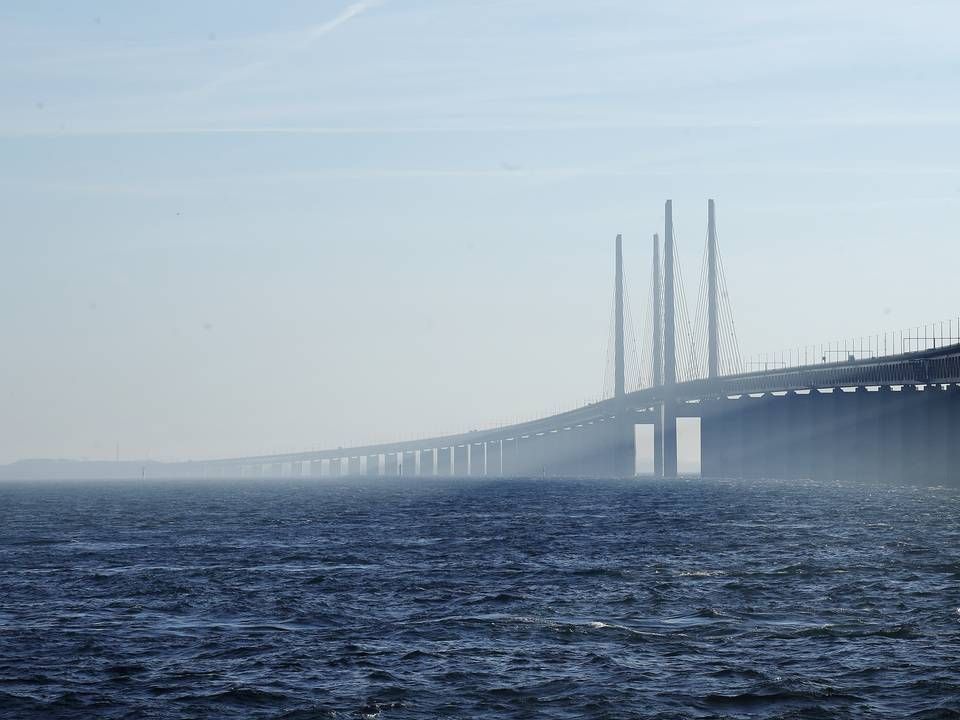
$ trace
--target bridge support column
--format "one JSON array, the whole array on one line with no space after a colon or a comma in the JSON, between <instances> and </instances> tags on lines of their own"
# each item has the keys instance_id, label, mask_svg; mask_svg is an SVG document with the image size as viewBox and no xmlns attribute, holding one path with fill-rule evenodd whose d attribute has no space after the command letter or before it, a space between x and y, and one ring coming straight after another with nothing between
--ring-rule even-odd
<instances>
[{"instance_id":1,"label":"bridge support column","mask_svg":"<svg viewBox=\"0 0 960 720\"><path fill-rule=\"evenodd\" d=\"M457 477L467 477L469 473L468 456L468 446L464 444L465 445L459 445L454 448L454 462L453 475Z\"/></svg>"},{"instance_id":2,"label":"bridge support column","mask_svg":"<svg viewBox=\"0 0 960 720\"><path fill-rule=\"evenodd\" d=\"M945 428L947 448L947 476L946 485L953 487L960 486L960 388L955 384L949 384L945 390L945 402L946 408Z\"/></svg>"},{"instance_id":3,"label":"bridge support column","mask_svg":"<svg viewBox=\"0 0 960 720\"><path fill-rule=\"evenodd\" d=\"M522 477L532 477L534 474L533 467L534 463L533 454L533 436L526 435L521 435L516 438L516 464L515 475Z\"/></svg>"},{"instance_id":4,"label":"bridge support column","mask_svg":"<svg viewBox=\"0 0 960 720\"><path fill-rule=\"evenodd\" d=\"M366 465L365 469L367 477L378 477L380 473L380 458L379 454L374 454L366 456Z\"/></svg>"},{"instance_id":5,"label":"bridge support column","mask_svg":"<svg viewBox=\"0 0 960 720\"><path fill-rule=\"evenodd\" d=\"M787 479L788 475L788 468L791 463L795 445L795 440L794 436L795 426L792 421L792 410L789 393L782 395L775 395L770 393L765 397L766 403L766 413L769 424L768 435L767 460L765 464L766 477L777 479Z\"/></svg>"},{"instance_id":6,"label":"bridge support column","mask_svg":"<svg viewBox=\"0 0 960 720\"><path fill-rule=\"evenodd\" d=\"M439 450L438 467L438 475L445 477L454 477L454 447L446 447Z\"/></svg>"},{"instance_id":7,"label":"bridge support column","mask_svg":"<svg viewBox=\"0 0 960 720\"><path fill-rule=\"evenodd\" d=\"M727 476L724 470L722 454L723 446L723 429L724 425L721 400L711 398L700 401L700 441L701 477L708 478L719 478Z\"/></svg>"},{"instance_id":8,"label":"bridge support column","mask_svg":"<svg viewBox=\"0 0 960 720\"><path fill-rule=\"evenodd\" d=\"M610 423L612 458L612 476L619 478L633 478L636 473L636 453L634 420L633 413L625 408L618 409L616 418Z\"/></svg>"},{"instance_id":9,"label":"bridge support column","mask_svg":"<svg viewBox=\"0 0 960 720\"><path fill-rule=\"evenodd\" d=\"M503 477L502 458L502 442L498 440L486 442L486 463L487 475L491 477Z\"/></svg>"},{"instance_id":10,"label":"bridge support column","mask_svg":"<svg viewBox=\"0 0 960 720\"><path fill-rule=\"evenodd\" d=\"M947 394L940 384L926 385L925 392L929 392L929 399L927 405L929 454L929 463L932 482L937 485L944 485L949 483L948 470L948 464L949 452L947 448L948 439L947 430L948 421Z\"/></svg>"},{"instance_id":11,"label":"bridge support column","mask_svg":"<svg viewBox=\"0 0 960 720\"><path fill-rule=\"evenodd\" d=\"M922 392L914 385L904 385L901 391L904 395L903 415L904 419L903 432L903 444L904 470L901 481L913 484L924 485L929 483L929 469L926 462L927 456L927 431L923 403L924 398Z\"/></svg>"},{"instance_id":12,"label":"bridge support column","mask_svg":"<svg viewBox=\"0 0 960 720\"><path fill-rule=\"evenodd\" d=\"M515 477L519 475L517 451L518 453L518 442L517 438L510 438L502 441L501 453L502 473L503 477Z\"/></svg>"},{"instance_id":13,"label":"bridge support column","mask_svg":"<svg viewBox=\"0 0 960 720\"><path fill-rule=\"evenodd\" d=\"M673 400L666 400L661 407L663 468L664 477L675 479L678 475L678 454L676 408Z\"/></svg>"},{"instance_id":14,"label":"bridge support column","mask_svg":"<svg viewBox=\"0 0 960 720\"><path fill-rule=\"evenodd\" d=\"M900 460L900 450L899 446L900 432L896 425L896 419L899 413L898 392L894 392L889 385L883 385L878 389L876 403L878 410L878 428L879 440L877 481L883 484L895 484L897 475L897 465Z\"/></svg>"},{"instance_id":15,"label":"bridge support column","mask_svg":"<svg viewBox=\"0 0 960 720\"><path fill-rule=\"evenodd\" d=\"M891 427L892 439L891 445L895 452L895 456L891 464L891 482L897 486L909 482L913 471L911 459L911 406L917 391L913 385L902 385L899 391L895 391L892 395L896 398L894 408L889 419Z\"/></svg>"},{"instance_id":16,"label":"bridge support column","mask_svg":"<svg viewBox=\"0 0 960 720\"><path fill-rule=\"evenodd\" d=\"M660 478L664 477L663 448L663 418L661 409L659 407L654 411L655 419L653 425L653 449L654 471L654 477Z\"/></svg>"},{"instance_id":17,"label":"bridge support column","mask_svg":"<svg viewBox=\"0 0 960 720\"><path fill-rule=\"evenodd\" d=\"M400 474L404 477L417 477L417 460L415 451L406 451L401 454L401 467Z\"/></svg>"},{"instance_id":18,"label":"bridge support column","mask_svg":"<svg viewBox=\"0 0 960 720\"><path fill-rule=\"evenodd\" d=\"M399 474L399 467L398 456L396 452L389 452L384 454L384 476L389 477L397 477Z\"/></svg>"},{"instance_id":19,"label":"bridge support column","mask_svg":"<svg viewBox=\"0 0 960 720\"><path fill-rule=\"evenodd\" d=\"M571 477L575 476L575 449L571 444L570 440L572 433L571 428L558 428L552 437L552 475L560 477Z\"/></svg>"},{"instance_id":20,"label":"bridge support column","mask_svg":"<svg viewBox=\"0 0 960 720\"><path fill-rule=\"evenodd\" d=\"M762 457L762 443L760 439L762 431L762 419L760 418L762 398L756 398L745 394L743 411L742 432L743 450L742 463L743 477L750 479L757 479L763 474Z\"/></svg>"},{"instance_id":21,"label":"bridge support column","mask_svg":"<svg viewBox=\"0 0 960 720\"><path fill-rule=\"evenodd\" d=\"M338 477L341 475L342 463L341 458L334 458L328 460L328 477Z\"/></svg>"},{"instance_id":22,"label":"bridge support column","mask_svg":"<svg viewBox=\"0 0 960 720\"><path fill-rule=\"evenodd\" d=\"M419 474L423 477L433 477L435 474L435 449L420 450L420 459Z\"/></svg>"},{"instance_id":23,"label":"bridge support column","mask_svg":"<svg viewBox=\"0 0 960 720\"><path fill-rule=\"evenodd\" d=\"M818 451L816 443L816 404L819 394L815 389L811 389L807 394L795 393L790 397L790 402L794 405L795 411L793 415L795 419L795 443L788 475L795 479L813 479L816 474L816 455Z\"/></svg>"},{"instance_id":24,"label":"bridge support column","mask_svg":"<svg viewBox=\"0 0 960 720\"><path fill-rule=\"evenodd\" d=\"M485 453L485 443L472 443L470 446L470 470L469 475L472 477L482 477L486 474Z\"/></svg>"},{"instance_id":25,"label":"bridge support column","mask_svg":"<svg viewBox=\"0 0 960 720\"><path fill-rule=\"evenodd\" d=\"M592 477L598 474L595 472L596 460L595 425L588 422L576 429L576 434L577 474L582 477Z\"/></svg>"},{"instance_id":26,"label":"bridge support column","mask_svg":"<svg viewBox=\"0 0 960 720\"><path fill-rule=\"evenodd\" d=\"M352 477L358 477L362 475L361 458L358 456L353 456L348 459L348 475Z\"/></svg>"},{"instance_id":27,"label":"bridge support column","mask_svg":"<svg viewBox=\"0 0 960 720\"><path fill-rule=\"evenodd\" d=\"M858 427L858 442L860 457L860 466L858 474L861 480L873 483L878 483L882 472L881 463L881 435L886 399L879 390L869 391L867 387L862 387L857 395Z\"/></svg>"}]
</instances>

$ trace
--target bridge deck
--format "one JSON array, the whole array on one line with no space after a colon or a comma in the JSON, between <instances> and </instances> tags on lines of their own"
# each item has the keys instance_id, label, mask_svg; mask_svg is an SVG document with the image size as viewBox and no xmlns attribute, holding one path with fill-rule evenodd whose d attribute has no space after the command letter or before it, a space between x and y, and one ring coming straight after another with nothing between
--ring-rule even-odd
<instances>
[{"instance_id":1,"label":"bridge deck","mask_svg":"<svg viewBox=\"0 0 960 720\"><path fill-rule=\"evenodd\" d=\"M645 422L644 414L671 396L678 402L689 403L711 398L835 387L861 387L960 383L960 343L937 349L855 361L816 364L794 368L752 372L712 379L701 379L679 383L671 388L664 386L647 388L625 395L626 409L637 414L637 423ZM312 451L200 461L181 464L210 466L227 465L293 463L433 449L526 437L554 430L607 421L616 417L618 406L610 399L558 414L514 425L421 439ZM690 408L677 414L696 416L697 410Z\"/></svg>"}]
</instances>

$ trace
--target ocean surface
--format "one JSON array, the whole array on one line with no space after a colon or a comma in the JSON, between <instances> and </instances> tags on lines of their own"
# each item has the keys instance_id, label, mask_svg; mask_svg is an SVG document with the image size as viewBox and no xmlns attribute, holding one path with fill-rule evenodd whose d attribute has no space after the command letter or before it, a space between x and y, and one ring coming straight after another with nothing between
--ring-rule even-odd
<instances>
[{"instance_id":1,"label":"ocean surface","mask_svg":"<svg viewBox=\"0 0 960 720\"><path fill-rule=\"evenodd\" d=\"M266 481L0 484L0 718L26 718L960 718L960 492L948 489L703 481L322 481Z\"/></svg>"}]
</instances>

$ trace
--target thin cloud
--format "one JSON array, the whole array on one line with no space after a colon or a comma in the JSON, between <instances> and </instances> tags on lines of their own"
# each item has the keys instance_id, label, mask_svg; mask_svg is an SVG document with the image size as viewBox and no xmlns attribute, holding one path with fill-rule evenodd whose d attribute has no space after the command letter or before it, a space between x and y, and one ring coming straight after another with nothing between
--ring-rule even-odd
<instances>
[{"instance_id":1,"label":"thin cloud","mask_svg":"<svg viewBox=\"0 0 960 720\"><path fill-rule=\"evenodd\" d=\"M327 21L290 34L286 34L278 38L278 49L272 57L264 58L231 70L212 81L207 83L192 93L203 95L215 92L245 79L254 74L272 68L295 54L307 51L319 39L364 13L383 4L383 0L359 0L350 4L334 17Z\"/></svg>"}]
</instances>

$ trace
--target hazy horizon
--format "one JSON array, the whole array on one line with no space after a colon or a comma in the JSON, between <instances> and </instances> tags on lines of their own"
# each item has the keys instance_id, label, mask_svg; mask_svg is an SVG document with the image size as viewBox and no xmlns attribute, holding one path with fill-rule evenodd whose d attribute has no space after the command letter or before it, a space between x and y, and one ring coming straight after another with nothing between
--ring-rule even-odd
<instances>
[{"instance_id":1,"label":"hazy horizon","mask_svg":"<svg viewBox=\"0 0 960 720\"><path fill-rule=\"evenodd\" d=\"M629 298L639 332L648 288L651 234L663 230L663 200L672 197L687 297L695 301L709 197L717 199L720 244L743 355L893 330L958 316L953 272L960 196L960 95L952 91L960 58L955 36L960 7L948 2L892 3L641 3L369 1L253 5L171 2L159 14L115 0L68 6L35 0L6 2L0 21L0 139L4 232L0 316L6 351L0 383L0 464L24 458L115 458L163 460L267 454L456 432L551 413L601 396L612 299L614 236L624 234Z\"/></svg>"}]
</instances>

